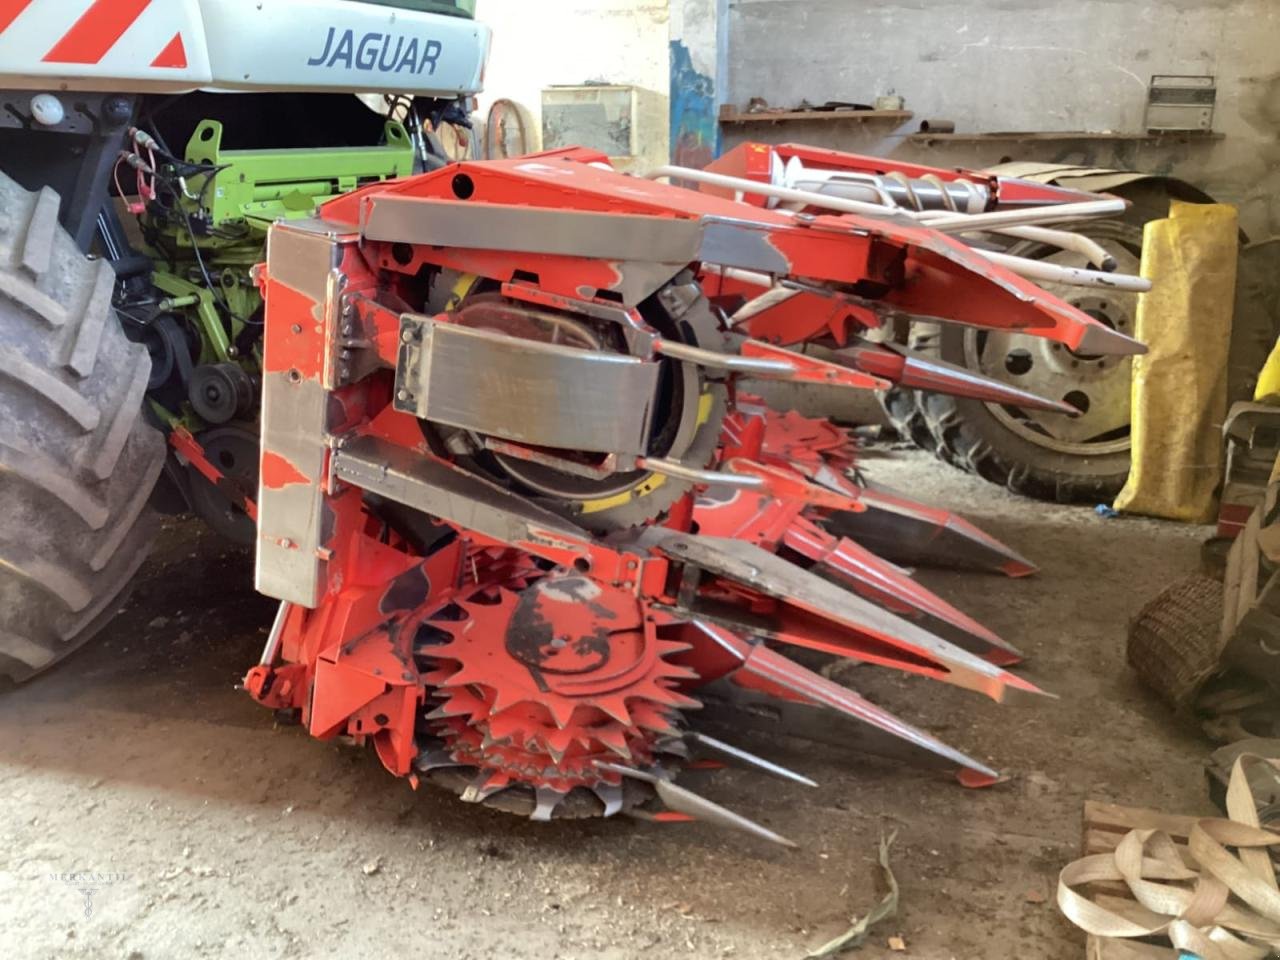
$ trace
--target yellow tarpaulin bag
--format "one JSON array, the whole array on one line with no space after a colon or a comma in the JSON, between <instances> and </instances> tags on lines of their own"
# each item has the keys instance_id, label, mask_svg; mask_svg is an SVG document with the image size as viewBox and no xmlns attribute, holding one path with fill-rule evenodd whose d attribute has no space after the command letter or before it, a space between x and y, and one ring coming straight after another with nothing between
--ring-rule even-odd
<instances>
[{"instance_id":1,"label":"yellow tarpaulin bag","mask_svg":"<svg viewBox=\"0 0 1280 960\"><path fill-rule=\"evenodd\" d=\"M1141 274L1153 282L1153 290L1139 297L1135 336L1149 346L1149 353L1134 359L1132 393L1132 463L1128 481L1114 503L1116 510L1190 522L1211 522L1216 515L1215 492L1221 475L1222 427L1227 403L1227 372L1238 255L1237 210L1230 205L1172 202L1169 218L1145 224Z\"/></svg>"}]
</instances>

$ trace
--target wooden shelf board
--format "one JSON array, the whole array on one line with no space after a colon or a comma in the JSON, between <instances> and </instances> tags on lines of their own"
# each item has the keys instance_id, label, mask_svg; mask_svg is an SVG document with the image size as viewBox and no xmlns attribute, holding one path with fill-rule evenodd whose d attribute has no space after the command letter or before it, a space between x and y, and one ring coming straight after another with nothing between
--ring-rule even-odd
<instances>
[{"instance_id":1,"label":"wooden shelf board","mask_svg":"<svg viewBox=\"0 0 1280 960\"><path fill-rule=\"evenodd\" d=\"M1176 139L1191 141L1216 141L1224 139L1224 134L1215 132L1176 131L1145 133L1128 133L1073 131L1043 131L1039 132L977 133L914 133L905 138L912 142L940 142L961 143L1047 141L1119 141L1140 142Z\"/></svg>"},{"instance_id":2,"label":"wooden shelf board","mask_svg":"<svg viewBox=\"0 0 1280 960\"><path fill-rule=\"evenodd\" d=\"M904 121L913 118L913 112L902 110L825 110L743 113L730 109L724 109L719 116L719 122L725 124L770 123L790 121L807 121L814 122L888 120Z\"/></svg>"}]
</instances>

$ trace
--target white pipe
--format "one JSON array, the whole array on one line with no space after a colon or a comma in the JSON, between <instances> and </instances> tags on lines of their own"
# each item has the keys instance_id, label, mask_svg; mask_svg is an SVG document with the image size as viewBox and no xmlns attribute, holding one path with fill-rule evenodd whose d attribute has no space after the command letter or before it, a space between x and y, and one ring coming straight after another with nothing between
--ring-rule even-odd
<instances>
[{"instance_id":1,"label":"white pipe","mask_svg":"<svg viewBox=\"0 0 1280 960\"><path fill-rule=\"evenodd\" d=\"M902 217L918 220L920 214L898 208L890 208L880 204L852 200L767 184L745 179L689 168L669 165L660 167L643 176L652 180L671 178L703 183L743 193L763 196L850 213L880 218L891 217Z\"/></svg>"},{"instance_id":2,"label":"white pipe","mask_svg":"<svg viewBox=\"0 0 1280 960\"><path fill-rule=\"evenodd\" d=\"M965 232L1039 223L1054 223L1068 220L1107 216L1122 213L1127 209L1127 202L1121 199L1099 200L996 211L977 214L955 214L943 212L927 213L920 218L925 226L944 233Z\"/></svg>"},{"instance_id":3,"label":"white pipe","mask_svg":"<svg viewBox=\"0 0 1280 960\"><path fill-rule=\"evenodd\" d=\"M988 251L974 248L976 252L1024 278L1078 286L1141 293L1151 290L1151 282L1139 277L1067 267L992 251ZM768 275L733 267L719 267L724 276L767 287L775 286L775 279ZM1066 231L1046 231L1067 243L1067 237L1081 237ZM1006 227L998 232L1029 229ZM653 175L667 175L658 170ZM838 199L821 197L823 201ZM723 178L731 181L737 178Z\"/></svg>"},{"instance_id":4,"label":"white pipe","mask_svg":"<svg viewBox=\"0 0 1280 960\"><path fill-rule=\"evenodd\" d=\"M743 282L766 287L772 287L776 282L776 278L771 275L736 267L719 265L715 269L726 278L739 280Z\"/></svg>"},{"instance_id":5,"label":"white pipe","mask_svg":"<svg viewBox=\"0 0 1280 960\"><path fill-rule=\"evenodd\" d=\"M1096 241L1089 237L1075 232L1030 226L1000 228L992 232L1056 247L1060 249L1074 251L1086 257L1088 263L1096 264L1105 272L1113 272L1117 265L1114 256Z\"/></svg>"},{"instance_id":6,"label":"white pipe","mask_svg":"<svg viewBox=\"0 0 1280 960\"><path fill-rule=\"evenodd\" d=\"M1127 202L1120 199L1088 201L972 214L932 211L920 212L773 185L685 167L666 165L644 174L646 179L673 178L704 183L730 190L870 217L908 219L943 233L954 233L1113 215L1127 210Z\"/></svg>"},{"instance_id":7,"label":"white pipe","mask_svg":"<svg viewBox=\"0 0 1280 960\"><path fill-rule=\"evenodd\" d=\"M1029 279L1075 286L1099 288L1120 292L1144 293L1152 288L1151 281L1136 276L1108 273L1064 266L987 250L975 249L975 252L1018 275Z\"/></svg>"},{"instance_id":8,"label":"white pipe","mask_svg":"<svg viewBox=\"0 0 1280 960\"><path fill-rule=\"evenodd\" d=\"M1028 279L1124 292L1144 293L1150 290L1152 285L1149 280L1125 274L1105 273L1070 267L975 248L974 252L978 253L1018 275ZM733 267L716 267L726 277L760 286L771 287L776 283L775 278L770 275Z\"/></svg>"},{"instance_id":9,"label":"white pipe","mask_svg":"<svg viewBox=\"0 0 1280 960\"><path fill-rule=\"evenodd\" d=\"M792 288L772 286L763 293L746 302L736 311L729 318L731 326L736 326L755 316L768 310L798 295L800 291Z\"/></svg>"}]
</instances>

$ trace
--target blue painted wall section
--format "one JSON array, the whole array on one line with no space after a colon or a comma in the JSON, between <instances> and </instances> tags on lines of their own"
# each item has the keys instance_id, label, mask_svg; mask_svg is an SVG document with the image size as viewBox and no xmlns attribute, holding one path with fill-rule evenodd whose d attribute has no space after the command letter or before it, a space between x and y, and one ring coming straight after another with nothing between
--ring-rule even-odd
<instances>
[{"instance_id":1,"label":"blue painted wall section","mask_svg":"<svg viewBox=\"0 0 1280 960\"><path fill-rule=\"evenodd\" d=\"M689 50L681 40L673 40L670 44L670 130L672 162L683 166L702 168L718 155L720 147L719 126L715 103L715 84L714 79L695 70Z\"/></svg>"}]
</instances>

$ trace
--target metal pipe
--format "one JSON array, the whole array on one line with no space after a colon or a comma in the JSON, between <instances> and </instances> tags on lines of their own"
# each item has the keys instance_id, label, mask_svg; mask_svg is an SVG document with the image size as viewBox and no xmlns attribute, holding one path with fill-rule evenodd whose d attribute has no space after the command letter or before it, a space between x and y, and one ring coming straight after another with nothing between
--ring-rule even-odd
<instances>
[{"instance_id":1,"label":"metal pipe","mask_svg":"<svg viewBox=\"0 0 1280 960\"><path fill-rule=\"evenodd\" d=\"M882 206L912 211L955 212L973 214L986 211L991 192L985 187L964 179L945 181L933 173L911 179L897 170L883 176L866 172L808 168L797 158L792 158L786 165L781 179L774 179L774 185L857 201L877 203Z\"/></svg>"},{"instance_id":2,"label":"metal pipe","mask_svg":"<svg viewBox=\"0 0 1280 960\"><path fill-rule=\"evenodd\" d=\"M814 176L815 171L801 170L795 177L789 170L784 182L776 185L798 190L862 202L868 202L887 207L901 206L874 176L848 172L818 171L822 176ZM826 187L834 188L827 192Z\"/></svg>"},{"instance_id":3,"label":"metal pipe","mask_svg":"<svg viewBox=\"0 0 1280 960\"><path fill-rule=\"evenodd\" d=\"M1151 281L1130 275L1100 272L1068 267L992 251L987 251L974 248L976 252L1020 276L1035 280L1045 280L1062 284L1141 293L1151 290ZM716 268L726 277L761 286L772 287L777 281L770 275L735 267L724 266ZM1043 228L1004 228L997 232L1032 230L1037 231ZM1076 237L1081 235L1049 230L1048 234Z\"/></svg>"},{"instance_id":4,"label":"metal pipe","mask_svg":"<svg viewBox=\"0 0 1280 960\"><path fill-rule=\"evenodd\" d=\"M637 459L636 466L642 470L647 470L677 479L702 485L731 487L738 489L762 490L767 486L764 477L724 473L714 470L693 468L674 460L642 457Z\"/></svg>"},{"instance_id":5,"label":"metal pipe","mask_svg":"<svg viewBox=\"0 0 1280 960\"><path fill-rule=\"evenodd\" d=\"M798 295L800 291L790 288L778 286L771 286L765 292L746 302L736 311L729 318L731 325L737 325L786 301Z\"/></svg>"},{"instance_id":6,"label":"metal pipe","mask_svg":"<svg viewBox=\"0 0 1280 960\"><path fill-rule=\"evenodd\" d=\"M803 176L791 177L781 186L836 198L877 204L891 210L915 213L919 212L976 214L985 210L986 195L967 181L944 182L935 175L915 179L892 175L882 178L872 175L840 173L821 176L815 174L826 172L805 170Z\"/></svg>"},{"instance_id":7,"label":"metal pipe","mask_svg":"<svg viewBox=\"0 0 1280 960\"><path fill-rule=\"evenodd\" d=\"M1001 228L993 232L1003 235L1032 241L1080 253L1086 257L1088 263L1095 264L1103 271L1109 273L1114 271L1118 265L1115 257L1096 241L1084 235L1070 231L1031 226Z\"/></svg>"},{"instance_id":8,"label":"metal pipe","mask_svg":"<svg viewBox=\"0 0 1280 960\"><path fill-rule=\"evenodd\" d=\"M1112 291L1142 293L1149 291L1152 287L1151 281L1135 276L1102 272L1064 266L987 250L975 249L975 252L1016 274L1028 279L1077 286L1107 289Z\"/></svg>"},{"instance_id":9,"label":"metal pipe","mask_svg":"<svg viewBox=\"0 0 1280 960\"><path fill-rule=\"evenodd\" d=\"M730 190L835 210L841 212L881 218L890 217L904 217L917 220L920 216L913 211L887 207L881 204L852 200L758 182L751 180L667 164L643 175L647 179L673 178L708 184Z\"/></svg>"},{"instance_id":10,"label":"metal pipe","mask_svg":"<svg viewBox=\"0 0 1280 960\"><path fill-rule=\"evenodd\" d=\"M733 745L696 731L689 731L684 736L686 740L733 758L782 778L814 788L819 787L816 781Z\"/></svg>"},{"instance_id":11,"label":"metal pipe","mask_svg":"<svg viewBox=\"0 0 1280 960\"><path fill-rule=\"evenodd\" d=\"M157 310L162 313L197 305L200 303L200 297L193 294L166 298L160 301L157 306Z\"/></svg>"},{"instance_id":12,"label":"metal pipe","mask_svg":"<svg viewBox=\"0 0 1280 960\"><path fill-rule=\"evenodd\" d=\"M959 214L926 212L918 217L925 226L943 233L966 232L1040 223L1050 223L1122 214L1127 208L1127 201L1118 198L1110 200L1095 200L1016 209L1000 210L976 214Z\"/></svg>"},{"instance_id":13,"label":"metal pipe","mask_svg":"<svg viewBox=\"0 0 1280 960\"><path fill-rule=\"evenodd\" d=\"M285 621L293 605L287 601L281 601L276 614L260 659L259 664L263 666L269 666L276 660L281 640Z\"/></svg>"},{"instance_id":14,"label":"metal pipe","mask_svg":"<svg viewBox=\"0 0 1280 960\"><path fill-rule=\"evenodd\" d=\"M751 358L704 349L681 343L659 339L654 341L653 348L655 352L677 359L697 364L704 367L734 372L767 376L774 375L786 376L795 373L796 368L792 364L781 361Z\"/></svg>"},{"instance_id":15,"label":"metal pipe","mask_svg":"<svg viewBox=\"0 0 1280 960\"><path fill-rule=\"evenodd\" d=\"M1122 199L1087 201L971 214L931 211L921 212L779 186L680 166L666 165L644 174L646 179L675 178L717 186L726 189L853 214L882 219L907 219L943 233L955 233L1114 215L1125 211L1127 203Z\"/></svg>"},{"instance_id":16,"label":"metal pipe","mask_svg":"<svg viewBox=\"0 0 1280 960\"><path fill-rule=\"evenodd\" d=\"M737 267L716 265L715 269L723 276L730 279L734 279L760 286L773 286L776 282L775 276Z\"/></svg>"},{"instance_id":17,"label":"metal pipe","mask_svg":"<svg viewBox=\"0 0 1280 960\"><path fill-rule=\"evenodd\" d=\"M1124 274L1106 273L1063 266L997 252L974 248L976 252L1020 276L1034 280L1042 280L1073 286L1107 289L1115 291L1141 293L1151 290L1151 282L1142 278ZM773 285L776 281L769 275L733 267L717 268L727 277L763 286ZM807 292L820 293L814 289L808 289Z\"/></svg>"},{"instance_id":18,"label":"metal pipe","mask_svg":"<svg viewBox=\"0 0 1280 960\"><path fill-rule=\"evenodd\" d=\"M888 207L899 207L913 211L944 211L974 214L986 211L992 198L988 187L963 178L947 181L932 173L910 178L900 171L892 171L884 175L861 171L833 170L806 167L799 157L792 157L782 170L780 179L775 173L772 184L862 201L877 202Z\"/></svg>"},{"instance_id":19,"label":"metal pipe","mask_svg":"<svg viewBox=\"0 0 1280 960\"><path fill-rule=\"evenodd\" d=\"M986 187L964 179L949 182L945 182L932 173L920 178L910 178L900 171L892 171L886 175L886 180L899 185L905 193L905 198L912 209L921 210L934 210L943 209L955 212L975 213L985 211L990 201L990 190ZM965 209L959 208L962 201Z\"/></svg>"}]
</instances>

